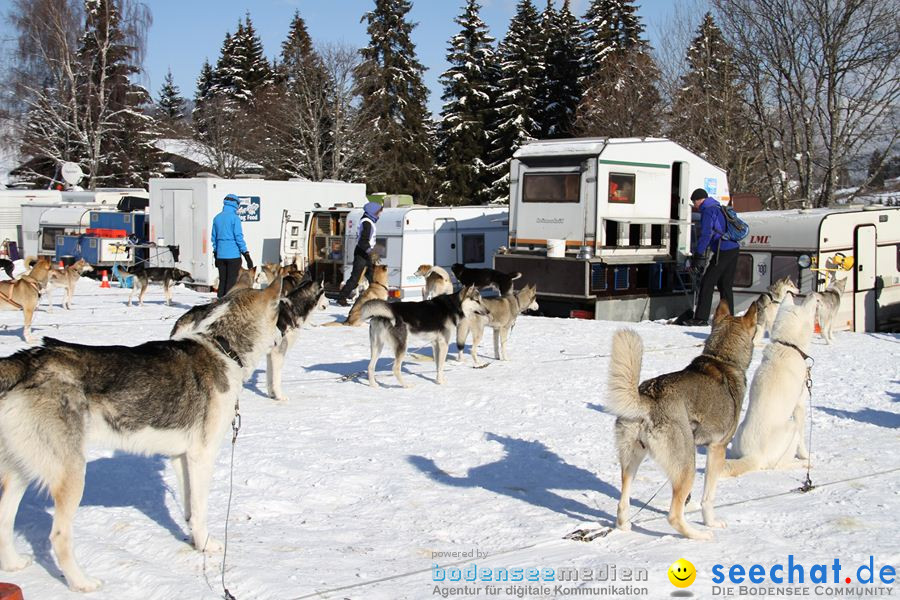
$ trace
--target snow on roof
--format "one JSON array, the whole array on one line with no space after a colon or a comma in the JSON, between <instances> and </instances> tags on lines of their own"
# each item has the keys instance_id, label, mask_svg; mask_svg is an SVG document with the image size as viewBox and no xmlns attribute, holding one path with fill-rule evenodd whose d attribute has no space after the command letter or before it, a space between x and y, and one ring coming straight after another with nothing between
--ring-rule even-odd
<instances>
[{"instance_id":1,"label":"snow on roof","mask_svg":"<svg viewBox=\"0 0 900 600\"><path fill-rule=\"evenodd\" d=\"M528 143L514 153L514 158L557 156L599 156L608 145L655 142L670 142L663 138L570 138L568 139L540 140Z\"/></svg>"},{"instance_id":2,"label":"snow on roof","mask_svg":"<svg viewBox=\"0 0 900 600\"><path fill-rule=\"evenodd\" d=\"M215 152L210 148L201 142L189 139L167 138L160 138L153 145L162 152L179 156L191 161L199 165L209 168L213 167L209 158ZM241 158L234 155L229 155L229 162L240 162L243 168L248 169L263 169L261 165Z\"/></svg>"}]
</instances>

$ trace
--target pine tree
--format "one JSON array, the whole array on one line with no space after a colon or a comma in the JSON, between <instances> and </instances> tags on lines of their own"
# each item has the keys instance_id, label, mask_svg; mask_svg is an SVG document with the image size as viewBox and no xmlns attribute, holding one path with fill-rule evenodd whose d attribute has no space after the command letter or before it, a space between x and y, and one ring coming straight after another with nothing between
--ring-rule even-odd
<instances>
[{"instance_id":1,"label":"pine tree","mask_svg":"<svg viewBox=\"0 0 900 600\"><path fill-rule=\"evenodd\" d=\"M181 95L180 91L174 80L171 70L169 70L160 89L158 99L156 103L155 112L159 122L160 130L166 135L171 135L180 137L185 135L187 130L185 119L185 100Z\"/></svg>"},{"instance_id":2,"label":"pine tree","mask_svg":"<svg viewBox=\"0 0 900 600\"><path fill-rule=\"evenodd\" d=\"M552 0L548 0L546 8L541 17L542 36L545 46L544 56L545 72L537 93L540 112L540 138L572 137L576 110L581 97L581 88L579 83L583 50L579 35L581 27L577 19L572 13L570 7L570 0L564 0L562 8L558 11L553 10Z\"/></svg>"},{"instance_id":3,"label":"pine tree","mask_svg":"<svg viewBox=\"0 0 900 600\"><path fill-rule=\"evenodd\" d=\"M78 51L79 60L83 67L79 93L83 94L87 108L86 116L93 124L86 129L86 155L90 173L89 185L93 188L98 184L126 186L146 184L151 174L158 171L159 159L154 143L158 135L155 120L149 114L151 98L146 89L131 83L130 77L141 70L131 62L137 49L128 44L120 27L119 4L114 0L85 0L85 32L81 39Z\"/></svg>"},{"instance_id":4,"label":"pine tree","mask_svg":"<svg viewBox=\"0 0 900 600\"><path fill-rule=\"evenodd\" d=\"M362 118L370 124L366 177L370 190L412 194L420 202L432 202L434 193L433 162L433 129L426 106L427 90L423 82L424 67L416 58L415 47L410 38L414 25L405 18L411 7L409 0L375 0L374 10L364 15L370 40L369 45L361 50L363 61L356 70L356 90L361 99Z\"/></svg>"},{"instance_id":5,"label":"pine tree","mask_svg":"<svg viewBox=\"0 0 900 600\"><path fill-rule=\"evenodd\" d=\"M687 52L688 72L683 76L681 87L674 99L670 121L670 137L696 153L703 155L710 161L725 168L729 173L729 182L733 190L746 190L750 182L752 168L758 154L752 150L749 121L743 101L744 87L739 76L732 49L726 41L711 14L707 13L698 29L697 34Z\"/></svg>"},{"instance_id":6,"label":"pine tree","mask_svg":"<svg viewBox=\"0 0 900 600\"><path fill-rule=\"evenodd\" d=\"M454 20L461 28L460 32L451 38L447 58L450 68L441 75L440 80L444 88L442 118L438 126L438 159L441 169L440 199L442 204L480 204L488 200L485 194L491 182L491 175L487 168L486 159L489 150L487 132L494 93L489 69L494 60L493 41L485 24L479 17L480 6L476 0L467 0L463 13Z\"/></svg>"},{"instance_id":7,"label":"pine tree","mask_svg":"<svg viewBox=\"0 0 900 600\"><path fill-rule=\"evenodd\" d=\"M539 16L531 0L520 0L516 13L511 21L507 34L498 49L499 66L497 99L491 131L491 173L494 179L489 193L492 201L499 202L507 201L509 194L509 164L514 151L541 133L534 116L538 114L537 96L538 87L544 75L544 45L540 31Z\"/></svg>"},{"instance_id":8,"label":"pine tree","mask_svg":"<svg viewBox=\"0 0 900 600\"><path fill-rule=\"evenodd\" d=\"M583 37L584 43L584 77L591 80L610 54L631 50L639 50L645 47L646 43L641 37L645 29L636 13L637 8L631 0L592 0L584 17Z\"/></svg>"},{"instance_id":9,"label":"pine tree","mask_svg":"<svg viewBox=\"0 0 900 600\"><path fill-rule=\"evenodd\" d=\"M243 82L243 86L236 89L235 95L239 100L252 101L263 87L273 82L274 76L272 68L264 54L262 43L253 26L249 13L245 17L244 25L240 26L233 40L235 49L235 66L239 75L234 82Z\"/></svg>"}]
</instances>

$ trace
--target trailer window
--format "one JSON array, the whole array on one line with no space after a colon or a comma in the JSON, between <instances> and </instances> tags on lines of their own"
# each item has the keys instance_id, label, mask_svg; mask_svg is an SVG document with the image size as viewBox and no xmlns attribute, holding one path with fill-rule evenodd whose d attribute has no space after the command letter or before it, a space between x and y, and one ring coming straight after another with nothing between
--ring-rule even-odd
<instances>
[{"instance_id":1,"label":"trailer window","mask_svg":"<svg viewBox=\"0 0 900 600\"><path fill-rule=\"evenodd\" d=\"M613 203L626 203L635 204L635 174L609 173L609 189L608 202Z\"/></svg>"},{"instance_id":2,"label":"trailer window","mask_svg":"<svg viewBox=\"0 0 900 600\"><path fill-rule=\"evenodd\" d=\"M773 255L772 259L771 280L773 282L785 277L789 277L794 283L799 285L800 277L800 268L797 263L797 255Z\"/></svg>"},{"instance_id":3,"label":"trailer window","mask_svg":"<svg viewBox=\"0 0 900 600\"><path fill-rule=\"evenodd\" d=\"M538 174L524 174L523 191L523 202L536 203L579 203L580 191L580 182L581 178L579 173L542 173Z\"/></svg>"},{"instance_id":4,"label":"trailer window","mask_svg":"<svg viewBox=\"0 0 900 600\"><path fill-rule=\"evenodd\" d=\"M45 251L55 251L56 247L56 237L59 235L63 235L64 231L62 228L41 228L41 249Z\"/></svg>"},{"instance_id":5,"label":"trailer window","mask_svg":"<svg viewBox=\"0 0 900 600\"><path fill-rule=\"evenodd\" d=\"M738 257L735 271L735 275L733 283L734 287L751 287L753 278L753 256L742 252Z\"/></svg>"},{"instance_id":6,"label":"trailer window","mask_svg":"<svg viewBox=\"0 0 900 600\"><path fill-rule=\"evenodd\" d=\"M463 254L463 264L476 263L485 263L485 238L484 234L470 234L462 236Z\"/></svg>"},{"instance_id":7,"label":"trailer window","mask_svg":"<svg viewBox=\"0 0 900 600\"><path fill-rule=\"evenodd\" d=\"M386 260L387 255L388 237L376 237L376 242L374 247L372 251L378 255L382 261Z\"/></svg>"}]
</instances>

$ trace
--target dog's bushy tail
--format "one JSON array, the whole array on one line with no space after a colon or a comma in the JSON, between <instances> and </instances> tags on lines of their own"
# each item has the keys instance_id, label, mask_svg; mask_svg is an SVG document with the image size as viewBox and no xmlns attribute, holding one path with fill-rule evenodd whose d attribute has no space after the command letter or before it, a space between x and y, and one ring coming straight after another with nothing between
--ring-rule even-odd
<instances>
[{"instance_id":1,"label":"dog's bushy tail","mask_svg":"<svg viewBox=\"0 0 900 600\"><path fill-rule=\"evenodd\" d=\"M638 420L647 416L649 407L638 391L642 361L643 348L640 336L634 330L622 329L615 334L613 340L608 385L609 398L607 407L613 414L628 419Z\"/></svg>"},{"instance_id":2,"label":"dog's bushy tail","mask_svg":"<svg viewBox=\"0 0 900 600\"><path fill-rule=\"evenodd\" d=\"M509 274L511 280L516 280L522 277L522 273L518 272L514 272Z\"/></svg>"},{"instance_id":3,"label":"dog's bushy tail","mask_svg":"<svg viewBox=\"0 0 900 600\"><path fill-rule=\"evenodd\" d=\"M364 304L360 312L360 319L367 320L373 318L383 318L391 322L391 326L396 324L394 315L390 308L388 302L378 299L372 299Z\"/></svg>"}]
</instances>

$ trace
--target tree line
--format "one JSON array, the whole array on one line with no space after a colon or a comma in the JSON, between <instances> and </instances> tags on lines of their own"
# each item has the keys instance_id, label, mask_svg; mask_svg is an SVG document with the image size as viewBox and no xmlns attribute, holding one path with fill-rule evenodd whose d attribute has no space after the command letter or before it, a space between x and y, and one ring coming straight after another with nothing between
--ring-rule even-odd
<instances>
[{"instance_id":1,"label":"tree line","mask_svg":"<svg viewBox=\"0 0 900 600\"><path fill-rule=\"evenodd\" d=\"M896 0L712 0L713 9L693 23L692 41L667 65L650 46L634 0L592 0L580 18L572 13L570 0L538 7L530 0L520 0L502 41L491 37L477 0L464 0L447 51L448 68L440 77L443 104L439 116L428 113L424 66L416 59L409 0L373 0L374 7L362 17L370 42L363 48L313 43L301 14L295 13L278 56L268 59L248 13L225 36L216 62L205 61L190 99L185 99L169 72L156 98L133 81L141 66L151 11L139 0L14 0L10 18L18 34L12 73L11 113L19 118L18 141L36 180L56 180L59 161L78 161L89 175L88 186L143 185L161 170L155 140L168 137L193 140L212 170L226 178L253 168L270 178L334 179L366 182L370 190L412 194L418 202L433 204L478 204L508 200L509 162L514 151L534 138L667 136L728 171L731 191L757 193L770 208L786 207L800 197L817 206L827 205L861 161L869 183L878 184L897 164L900 33Z\"/></svg>"}]
</instances>

